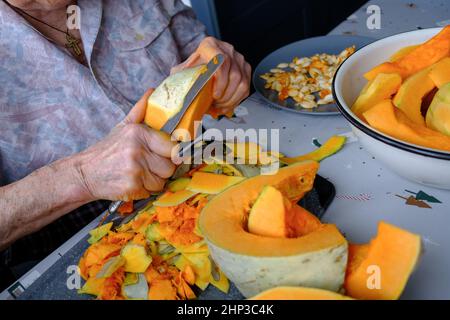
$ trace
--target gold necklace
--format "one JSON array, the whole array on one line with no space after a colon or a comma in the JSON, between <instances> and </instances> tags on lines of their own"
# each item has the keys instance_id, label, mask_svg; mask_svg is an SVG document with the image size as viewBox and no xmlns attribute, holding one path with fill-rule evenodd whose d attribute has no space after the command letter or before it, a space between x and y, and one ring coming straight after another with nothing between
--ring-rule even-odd
<instances>
[{"instance_id":1,"label":"gold necklace","mask_svg":"<svg viewBox=\"0 0 450 320\"><path fill-rule=\"evenodd\" d=\"M68 28L64 31L49 24L35 17L34 17L23 10L14 6L13 6L6 1L5 1L13 10L20 14L22 14L30 18L43 24L52 29L65 34L66 41L65 46L68 49L73 51L78 58L82 58L82 50L80 45L81 41L81 40L76 38L70 34Z\"/></svg>"}]
</instances>

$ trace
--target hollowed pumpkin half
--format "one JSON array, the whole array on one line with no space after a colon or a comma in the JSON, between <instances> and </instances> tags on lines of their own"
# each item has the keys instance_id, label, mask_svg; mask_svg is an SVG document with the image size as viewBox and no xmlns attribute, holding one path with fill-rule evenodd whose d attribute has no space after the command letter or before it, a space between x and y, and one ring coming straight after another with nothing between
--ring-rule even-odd
<instances>
[{"instance_id":1,"label":"hollowed pumpkin half","mask_svg":"<svg viewBox=\"0 0 450 320\"><path fill-rule=\"evenodd\" d=\"M191 68L185 69L170 76L163 81L155 90L148 99L145 119L145 123L156 130L160 130L168 120L178 114L182 108L186 96L197 79L205 70L205 64ZM179 123L174 134L177 139L183 141L191 140L195 137L196 121L200 121L211 105L213 100L212 93L213 81L209 81L199 93L186 111Z\"/></svg>"},{"instance_id":2,"label":"hollowed pumpkin half","mask_svg":"<svg viewBox=\"0 0 450 320\"><path fill-rule=\"evenodd\" d=\"M352 298L344 296L335 292L330 291L321 289L314 288L300 287L277 287L265 291L249 299L252 300L353 300Z\"/></svg>"},{"instance_id":3,"label":"hollowed pumpkin half","mask_svg":"<svg viewBox=\"0 0 450 320\"><path fill-rule=\"evenodd\" d=\"M384 222L379 223L377 236L371 240L370 244L362 245L350 245L350 249L349 260L345 284L346 293L350 296L357 299L365 299L388 300L398 299L405 288L406 284L418 261L421 250L421 240L420 236Z\"/></svg>"},{"instance_id":4,"label":"hollowed pumpkin half","mask_svg":"<svg viewBox=\"0 0 450 320\"><path fill-rule=\"evenodd\" d=\"M237 287L244 296L251 297L267 289L278 286L299 285L337 291L341 288L344 279L347 260L347 243L345 239L334 225L323 225L304 236L295 238L276 238L257 235L249 233L246 229L246 221L249 210L264 187L268 185L276 187L286 197L292 201L296 201L312 188L315 175L318 169L318 162L304 161L282 168L275 175L262 175L247 179L231 187L214 197L205 207L200 214L199 225L207 243L213 259L225 274Z\"/></svg>"}]
</instances>

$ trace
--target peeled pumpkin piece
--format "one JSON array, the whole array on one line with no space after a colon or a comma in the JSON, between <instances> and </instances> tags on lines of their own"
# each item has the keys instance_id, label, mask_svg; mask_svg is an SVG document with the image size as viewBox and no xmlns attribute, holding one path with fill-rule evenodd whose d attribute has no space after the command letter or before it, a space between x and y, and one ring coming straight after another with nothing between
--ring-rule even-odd
<instances>
[{"instance_id":1,"label":"peeled pumpkin piece","mask_svg":"<svg viewBox=\"0 0 450 320\"><path fill-rule=\"evenodd\" d=\"M185 189L193 192L200 193L213 194L217 194L229 187L245 179L244 177L230 176L197 171L193 174L192 179L190 183Z\"/></svg>"},{"instance_id":2,"label":"peeled pumpkin piece","mask_svg":"<svg viewBox=\"0 0 450 320\"><path fill-rule=\"evenodd\" d=\"M353 105L351 109L358 117L361 117L363 113L369 109L374 105L383 100L388 99L397 92L402 82L402 79L400 75L396 73L379 73L373 80L369 81L367 85L363 89Z\"/></svg>"},{"instance_id":3,"label":"peeled pumpkin piece","mask_svg":"<svg viewBox=\"0 0 450 320\"><path fill-rule=\"evenodd\" d=\"M408 118L415 123L421 125L425 125L425 121L421 111L422 100L429 92L435 88L435 85L429 76L430 69L428 68L417 73L406 79L399 89L393 100L394 105L403 111Z\"/></svg>"},{"instance_id":4,"label":"peeled pumpkin piece","mask_svg":"<svg viewBox=\"0 0 450 320\"><path fill-rule=\"evenodd\" d=\"M250 211L248 219L248 231L253 234L271 237L296 237L305 235L316 230L322 225L319 219L297 204L293 204L286 198L275 188L271 186L266 186L261 192Z\"/></svg>"},{"instance_id":5,"label":"peeled pumpkin piece","mask_svg":"<svg viewBox=\"0 0 450 320\"><path fill-rule=\"evenodd\" d=\"M400 49L392 55L389 59L390 62L393 62L398 60L408 54L419 46L420 45L410 45L412 46L407 46Z\"/></svg>"},{"instance_id":6,"label":"peeled pumpkin piece","mask_svg":"<svg viewBox=\"0 0 450 320\"><path fill-rule=\"evenodd\" d=\"M264 187L252 207L248 217L248 231L253 234L271 237L287 237L287 233L286 210L290 209L290 202L285 199L281 192L272 186L269 185Z\"/></svg>"},{"instance_id":7,"label":"peeled pumpkin piece","mask_svg":"<svg viewBox=\"0 0 450 320\"><path fill-rule=\"evenodd\" d=\"M331 291L314 288L302 287L274 287L276 288L269 289L249 299L252 300L354 300L351 298Z\"/></svg>"},{"instance_id":8,"label":"peeled pumpkin piece","mask_svg":"<svg viewBox=\"0 0 450 320\"><path fill-rule=\"evenodd\" d=\"M151 256L147 255L146 249L141 245L130 243L123 247L121 252L121 256L125 259L124 271L126 272L141 273L145 272L149 265L151 264L152 260Z\"/></svg>"},{"instance_id":9,"label":"peeled pumpkin piece","mask_svg":"<svg viewBox=\"0 0 450 320\"><path fill-rule=\"evenodd\" d=\"M414 123L400 110L394 106L390 100L384 100L363 114L370 126L386 134L403 141L430 148L441 150L450 151L450 137L421 125L418 125Z\"/></svg>"},{"instance_id":10,"label":"peeled pumpkin piece","mask_svg":"<svg viewBox=\"0 0 450 320\"><path fill-rule=\"evenodd\" d=\"M441 60L433 65L430 69L429 74L428 74L430 78L438 88L440 88L444 85L450 82L450 58L446 57Z\"/></svg>"},{"instance_id":11,"label":"peeled pumpkin piece","mask_svg":"<svg viewBox=\"0 0 450 320\"><path fill-rule=\"evenodd\" d=\"M275 286L288 286L297 285L320 288L335 291L340 290L343 284L347 259L347 243L345 239L334 225L328 224L321 225L318 229L304 236L293 238L278 238L255 235L247 231L245 226L246 216L252 205L265 186L270 185L277 189L291 201L296 201L312 188L314 178L318 168L318 162L305 161L281 168L275 175L262 175L246 179L212 198L200 213L199 226L210 251L211 257L228 278L245 297L250 297Z\"/></svg>"},{"instance_id":12,"label":"peeled pumpkin piece","mask_svg":"<svg viewBox=\"0 0 450 320\"><path fill-rule=\"evenodd\" d=\"M385 62L377 66L365 74L364 76L367 80L371 80L375 78L378 73L399 73L402 77L404 79L429 66L449 55L450 51L450 26L446 26L436 35L427 41L421 44L402 57L393 62Z\"/></svg>"},{"instance_id":13,"label":"peeled pumpkin piece","mask_svg":"<svg viewBox=\"0 0 450 320\"><path fill-rule=\"evenodd\" d=\"M371 240L369 247L357 247L350 259L358 259L356 263L350 260L349 265L352 268L348 270L345 282L345 289L347 294L353 298L359 299L376 300L391 300L398 299L401 295L411 274L417 265L421 250L421 240L420 236L382 221L379 223L377 236ZM378 272L373 268L378 268Z\"/></svg>"},{"instance_id":14,"label":"peeled pumpkin piece","mask_svg":"<svg viewBox=\"0 0 450 320\"><path fill-rule=\"evenodd\" d=\"M450 83L447 83L440 88L435 95L430 105L426 115L426 123L429 128L438 131L447 136L450 136Z\"/></svg>"},{"instance_id":15,"label":"peeled pumpkin piece","mask_svg":"<svg viewBox=\"0 0 450 320\"><path fill-rule=\"evenodd\" d=\"M156 130L160 130L168 120L172 118L182 109L185 98L191 88L200 75L206 70L206 65L201 65L194 67L185 69L171 75L162 82L155 90L148 99L145 119L145 123ZM185 141L193 139L195 135L196 126L195 121L200 121L203 116L208 110L213 100L212 95L212 88L213 82L209 81L203 88L186 111L176 128L186 130L187 134L181 133L176 137L180 140Z\"/></svg>"},{"instance_id":16,"label":"peeled pumpkin piece","mask_svg":"<svg viewBox=\"0 0 450 320\"><path fill-rule=\"evenodd\" d=\"M346 137L342 136L333 136L326 141L323 145L314 151L306 154L295 157L289 158L287 157L281 158L281 161L287 164L291 164L307 160L318 161L318 162L338 152L344 145L346 141Z\"/></svg>"}]
</instances>

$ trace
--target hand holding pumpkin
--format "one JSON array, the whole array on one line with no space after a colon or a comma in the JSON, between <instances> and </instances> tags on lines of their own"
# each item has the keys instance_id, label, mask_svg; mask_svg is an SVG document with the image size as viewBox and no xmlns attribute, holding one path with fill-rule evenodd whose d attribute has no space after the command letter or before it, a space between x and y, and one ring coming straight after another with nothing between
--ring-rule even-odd
<instances>
[{"instance_id":1,"label":"hand holding pumpkin","mask_svg":"<svg viewBox=\"0 0 450 320\"><path fill-rule=\"evenodd\" d=\"M218 108L218 113L225 114L230 114L238 104L249 95L250 82L251 78L251 66L245 60L242 54L234 50L234 47L230 44L211 37L206 37L200 44L196 51L183 63L172 68L171 73L177 72L186 68L206 63L216 55L221 53L224 57L224 63L218 70L214 77L215 77L213 92L214 102L213 107Z\"/></svg>"},{"instance_id":2,"label":"hand holding pumpkin","mask_svg":"<svg viewBox=\"0 0 450 320\"><path fill-rule=\"evenodd\" d=\"M86 192L86 196L92 200L100 199L117 200L123 200L127 201L147 198L151 192L161 190L164 186L165 180L173 174L175 166L170 160L172 150L175 145L168 136L160 132L156 131L141 123L144 118L147 100L153 90L149 90L134 107L123 121L114 128L106 138L78 155L78 165L79 179Z\"/></svg>"}]
</instances>

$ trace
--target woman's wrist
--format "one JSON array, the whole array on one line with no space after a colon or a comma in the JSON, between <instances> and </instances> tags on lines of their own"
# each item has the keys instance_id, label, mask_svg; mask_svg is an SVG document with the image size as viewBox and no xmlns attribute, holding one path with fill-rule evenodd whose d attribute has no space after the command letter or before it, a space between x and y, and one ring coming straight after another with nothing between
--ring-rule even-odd
<instances>
[{"instance_id":1,"label":"woman's wrist","mask_svg":"<svg viewBox=\"0 0 450 320\"><path fill-rule=\"evenodd\" d=\"M77 154L57 161L44 167L45 169L55 182L55 187L58 194L67 203L72 203L83 204L97 200L89 190L86 184L86 179L84 171L83 172L84 160L82 154Z\"/></svg>"}]
</instances>

